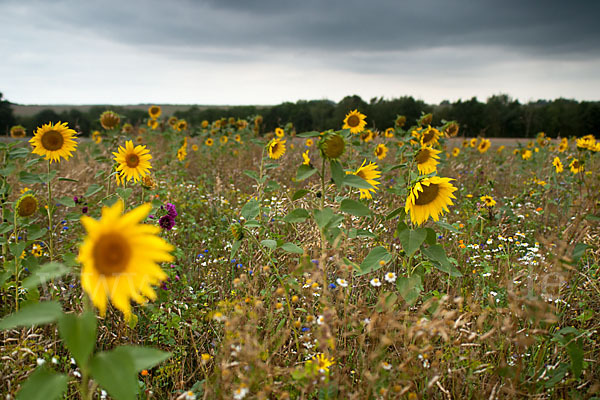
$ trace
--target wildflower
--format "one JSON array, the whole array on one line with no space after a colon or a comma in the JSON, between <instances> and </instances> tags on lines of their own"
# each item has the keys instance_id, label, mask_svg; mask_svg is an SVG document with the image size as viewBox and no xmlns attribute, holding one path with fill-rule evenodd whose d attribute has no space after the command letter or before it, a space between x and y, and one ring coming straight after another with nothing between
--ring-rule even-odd
<instances>
[{"instance_id":1,"label":"wildflower","mask_svg":"<svg viewBox=\"0 0 600 400\"><path fill-rule=\"evenodd\" d=\"M174 227L175 223L175 219L168 215L164 215L166 216L162 216L159 220L159 225L162 229L166 230L170 230Z\"/></svg>"},{"instance_id":2,"label":"wildflower","mask_svg":"<svg viewBox=\"0 0 600 400\"><path fill-rule=\"evenodd\" d=\"M278 159L284 155L286 151L285 140L276 139L272 139L267 146L268 150L268 154L271 159Z\"/></svg>"},{"instance_id":3,"label":"wildflower","mask_svg":"<svg viewBox=\"0 0 600 400\"><path fill-rule=\"evenodd\" d=\"M83 288L103 316L105 314L108 296L115 306L122 311L128 320L131 314L130 299L140 303L145 303L147 299L153 299L157 296L151 286L165 280L167 276L158 265L158 262L170 261L174 259L170 253L174 248L157 235L160 228L139 223L147 216L152 207L149 203L142 205L122 216L123 202L119 200L111 207L103 207L102 217L99 221L86 216L80 217L87 234L79 250L78 261L82 264L81 283Z\"/></svg>"},{"instance_id":4,"label":"wildflower","mask_svg":"<svg viewBox=\"0 0 600 400\"><path fill-rule=\"evenodd\" d=\"M485 196L481 196L480 199L484 204L486 208L487 207L490 208L496 205L496 201L490 196L486 195Z\"/></svg>"},{"instance_id":5,"label":"wildflower","mask_svg":"<svg viewBox=\"0 0 600 400\"><path fill-rule=\"evenodd\" d=\"M564 171L563 165L559 157L555 157L553 160L553 163L552 163L555 168L556 173L560 173Z\"/></svg>"},{"instance_id":6,"label":"wildflower","mask_svg":"<svg viewBox=\"0 0 600 400\"><path fill-rule=\"evenodd\" d=\"M241 384L233 393L233 398L236 400L240 400L244 398L249 392L249 391L248 387L244 384Z\"/></svg>"},{"instance_id":7,"label":"wildflower","mask_svg":"<svg viewBox=\"0 0 600 400\"><path fill-rule=\"evenodd\" d=\"M397 278L396 274L392 272L388 272L384 277L385 280L390 283L394 283L395 282Z\"/></svg>"},{"instance_id":8,"label":"wildflower","mask_svg":"<svg viewBox=\"0 0 600 400\"><path fill-rule=\"evenodd\" d=\"M346 287L348 286L348 282L345 279L341 278L337 278L336 281L337 284L342 287Z\"/></svg>"},{"instance_id":9,"label":"wildflower","mask_svg":"<svg viewBox=\"0 0 600 400\"><path fill-rule=\"evenodd\" d=\"M29 140L33 148L32 153L44 156L46 160L60 162L61 157L67 160L72 156L72 152L77 148L77 143L74 139L76 132L68 127L67 123L58 122L57 124L48 123L43 125L36 130L33 138Z\"/></svg>"},{"instance_id":10,"label":"wildflower","mask_svg":"<svg viewBox=\"0 0 600 400\"><path fill-rule=\"evenodd\" d=\"M319 373L323 374L327 374L329 372L329 368L335 363L333 357L331 358L326 357L323 353L319 353L307 361L307 367L312 369L313 367L317 369Z\"/></svg>"},{"instance_id":11,"label":"wildflower","mask_svg":"<svg viewBox=\"0 0 600 400\"><path fill-rule=\"evenodd\" d=\"M114 160L118 163L117 170L122 179L126 178L128 182L132 179L136 182L138 181L149 173L149 169L152 167L149 161L152 157L149 153L149 150L144 146L139 145L134 147L132 141L126 141L126 147L119 146L118 152L113 152Z\"/></svg>"},{"instance_id":12,"label":"wildflower","mask_svg":"<svg viewBox=\"0 0 600 400\"><path fill-rule=\"evenodd\" d=\"M208 353L204 353L201 355L201 359L204 364L208 363L213 357L209 354Z\"/></svg>"},{"instance_id":13,"label":"wildflower","mask_svg":"<svg viewBox=\"0 0 600 400\"><path fill-rule=\"evenodd\" d=\"M359 133L363 131L366 124L366 115L362 114L357 110L353 110L347 114L343 122L343 129L350 129L350 132L354 134Z\"/></svg>"},{"instance_id":14,"label":"wildflower","mask_svg":"<svg viewBox=\"0 0 600 400\"><path fill-rule=\"evenodd\" d=\"M434 177L424 179L416 183L410 191L406 201L405 210L407 214L410 212L411 221L419 226L431 216L436 222L444 211L448 211L447 205L453 205L452 199L456 198L452 193L458 189L450 183L453 179L434 176Z\"/></svg>"},{"instance_id":15,"label":"wildflower","mask_svg":"<svg viewBox=\"0 0 600 400\"><path fill-rule=\"evenodd\" d=\"M308 156L309 150L306 150L303 154L302 152L303 161L303 165L310 165L310 157Z\"/></svg>"},{"instance_id":16,"label":"wildflower","mask_svg":"<svg viewBox=\"0 0 600 400\"><path fill-rule=\"evenodd\" d=\"M370 282L371 285L375 287L377 287L381 286L382 283L381 282L378 278L373 278Z\"/></svg>"}]
</instances>

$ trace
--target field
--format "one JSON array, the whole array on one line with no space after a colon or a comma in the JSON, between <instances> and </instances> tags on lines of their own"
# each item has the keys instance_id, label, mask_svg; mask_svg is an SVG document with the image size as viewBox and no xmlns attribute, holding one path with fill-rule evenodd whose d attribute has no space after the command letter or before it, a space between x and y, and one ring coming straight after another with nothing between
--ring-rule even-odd
<instances>
[{"instance_id":1,"label":"field","mask_svg":"<svg viewBox=\"0 0 600 400\"><path fill-rule=\"evenodd\" d=\"M169 399L441 399L466 398L600 399L600 344L599 157L600 143L592 136L551 140L541 132L534 141L460 137L459 121L432 128L430 114L410 122L399 115L395 125L382 132L370 131L363 114L349 109L346 119L327 132L296 132L290 123L264 133L261 116L246 120L227 118L191 126L185 121L159 116L166 110L150 106L147 124L131 127L115 113L103 113L102 128L88 140L78 140L66 124L41 126L30 144L25 138L0 143L3 163L0 169L3 221L0 225L3 265L0 271L0 392L8 399L123 399L146 398Z\"/></svg>"}]
</instances>

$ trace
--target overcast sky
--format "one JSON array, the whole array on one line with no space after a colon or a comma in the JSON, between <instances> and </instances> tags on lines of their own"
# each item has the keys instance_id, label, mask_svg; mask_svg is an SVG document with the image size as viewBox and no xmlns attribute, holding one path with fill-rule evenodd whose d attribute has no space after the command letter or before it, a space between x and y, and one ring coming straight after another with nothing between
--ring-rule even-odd
<instances>
[{"instance_id":1,"label":"overcast sky","mask_svg":"<svg viewBox=\"0 0 600 400\"><path fill-rule=\"evenodd\" d=\"M581 100L600 100L600 1L552 0L535 1L491 0L260 0L171 0L76 0L70 1L0 0L0 90L9 101L22 104L126 104L149 103L200 104L273 104L301 99L327 99L338 101L348 95L357 94L367 101L373 97L391 98L409 95L429 103L477 97L481 100L502 92L523 101L563 97Z\"/></svg>"}]
</instances>

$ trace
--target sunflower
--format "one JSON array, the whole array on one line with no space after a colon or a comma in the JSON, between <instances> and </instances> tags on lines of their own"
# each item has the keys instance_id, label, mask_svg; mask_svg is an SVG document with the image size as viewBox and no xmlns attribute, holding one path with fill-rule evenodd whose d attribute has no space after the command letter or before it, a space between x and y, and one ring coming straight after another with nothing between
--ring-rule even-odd
<instances>
[{"instance_id":1,"label":"sunflower","mask_svg":"<svg viewBox=\"0 0 600 400\"><path fill-rule=\"evenodd\" d=\"M561 153L566 151L569 147L568 139L566 138L562 138L560 143L558 147L558 151Z\"/></svg>"},{"instance_id":2,"label":"sunflower","mask_svg":"<svg viewBox=\"0 0 600 400\"><path fill-rule=\"evenodd\" d=\"M116 128L120 123L120 116L116 113L112 111L108 110L102 113L100 117L100 121L101 125L104 129L109 130Z\"/></svg>"},{"instance_id":3,"label":"sunflower","mask_svg":"<svg viewBox=\"0 0 600 400\"><path fill-rule=\"evenodd\" d=\"M128 182L132 179L136 182L138 181L149 173L149 169L152 167L149 161L152 157L145 145L143 146L139 145L134 147L132 141L126 141L126 147L119 146L118 153L113 151L114 159L118 164L116 169L123 180L126 178Z\"/></svg>"},{"instance_id":4,"label":"sunflower","mask_svg":"<svg viewBox=\"0 0 600 400\"><path fill-rule=\"evenodd\" d=\"M478 139L476 138L472 138L471 140L470 138L469 145L471 148L475 148L477 145Z\"/></svg>"},{"instance_id":5,"label":"sunflower","mask_svg":"<svg viewBox=\"0 0 600 400\"><path fill-rule=\"evenodd\" d=\"M336 133L328 132L322 136L319 142L319 148L323 157L329 160L335 160L340 158L344 154L345 148L345 142L344 138L340 135Z\"/></svg>"},{"instance_id":6,"label":"sunflower","mask_svg":"<svg viewBox=\"0 0 600 400\"><path fill-rule=\"evenodd\" d=\"M209 126L209 121L207 120L203 120L201 124L201 127L205 129Z\"/></svg>"},{"instance_id":7,"label":"sunflower","mask_svg":"<svg viewBox=\"0 0 600 400\"><path fill-rule=\"evenodd\" d=\"M188 126L187 122L184 120L179 120L176 125L175 128L179 131L183 131L187 130Z\"/></svg>"},{"instance_id":8,"label":"sunflower","mask_svg":"<svg viewBox=\"0 0 600 400\"><path fill-rule=\"evenodd\" d=\"M369 141L373 140L374 136L374 132L369 129L365 130L360 133L360 139L365 142L369 142Z\"/></svg>"},{"instance_id":9,"label":"sunflower","mask_svg":"<svg viewBox=\"0 0 600 400\"><path fill-rule=\"evenodd\" d=\"M490 140L483 138L482 137L481 141L478 146L478 151L482 154L488 151L491 146L491 144Z\"/></svg>"},{"instance_id":10,"label":"sunflower","mask_svg":"<svg viewBox=\"0 0 600 400\"><path fill-rule=\"evenodd\" d=\"M303 153L302 154L303 160L303 164L306 165L310 165L310 157L308 156L309 150L307 150Z\"/></svg>"},{"instance_id":11,"label":"sunflower","mask_svg":"<svg viewBox=\"0 0 600 400\"><path fill-rule=\"evenodd\" d=\"M186 145L185 145L178 149L177 153L177 157L179 161L183 161L186 159L187 155Z\"/></svg>"},{"instance_id":12,"label":"sunflower","mask_svg":"<svg viewBox=\"0 0 600 400\"><path fill-rule=\"evenodd\" d=\"M105 315L108 298L129 320L131 313L130 299L142 304L149 299L156 299L156 294L151 286L168 278L157 263L172 261L173 257L170 253L174 247L158 236L160 228L156 226L141 224L152 208L151 204L145 204L122 216L123 203L120 199L111 207L104 207L100 221L86 216L80 217L87 234L79 250L78 261L82 264L81 285L101 314Z\"/></svg>"},{"instance_id":13,"label":"sunflower","mask_svg":"<svg viewBox=\"0 0 600 400\"><path fill-rule=\"evenodd\" d=\"M239 143L243 142L242 141L241 135L240 134L236 134L234 137L234 140Z\"/></svg>"},{"instance_id":14,"label":"sunflower","mask_svg":"<svg viewBox=\"0 0 600 400\"><path fill-rule=\"evenodd\" d=\"M122 133L127 134L127 135L132 134L133 130L133 126L129 123L125 123L122 128Z\"/></svg>"},{"instance_id":15,"label":"sunflower","mask_svg":"<svg viewBox=\"0 0 600 400\"><path fill-rule=\"evenodd\" d=\"M410 191L406 201L405 212L410 214L411 221L419 226L426 221L431 216L434 221L438 221L440 216L444 211L448 212L448 205L453 205L452 199L456 198L452 193L458 189L450 183L453 179L434 176L422 180L416 183Z\"/></svg>"},{"instance_id":16,"label":"sunflower","mask_svg":"<svg viewBox=\"0 0 600 400\"><path fill-rule=\"evenodd\" d=\"M441 135L441 133L436 129L430 126L421 134L420 139L421 145L426 146L432 146L438 143L438 140Z\"/></svg>"},{"instance_id":17,"label":"sunflower","mask_svg":"<svg viewBox=\"0 0 600 400\"><path fill-rule=\"evenodd\" d=\"M149 107L148 111L150 118L155 120L156 119L159 117L160 117L162 111L160 106L155 105L150 107Z\"/></svg>"},{"instance_id":18,"label":"sunflower","mask_svg":"<svg viewBox=\"0 0 600 400\"><path fill-rule=\"evenodd\" d=\"M460 149L458 147L454 147L452 151L452 155L453 157L457 157L460 153Z\"/></svg>"},{"instance_id":19,"label":"sunflower","mask_svg":"<svg viewBox=\"0 0 600 400\"><path fill-rule=\"evenodd\" d=\"M381 177L381 172L376 168L378 168L377 164L371 162L365 166L367 160L364 160L361 166L355 172L347 171L346 174L353 174L358 176L362 178L369 183L372 187L368 189L359 189L360 193L360 199L366 198L371 200L372 196L370 192L375 193L380 182L376 181Z\"/></svg>"},{"instance_id":20,"label":"sunflower","mask_svg":"<svg viewBox=\"0 0 600 400\"><path fill-rule=\"evenodd\" d=\"M394 128L390 128L392 127L385 129L384 136L387 138L393 138L394 136L394 132L395 132Z\"/></svg>"},{"instance_id":21,"label":"sunflower","mask_svg":"<svg viewBox=\"0 0 600 400\"><path fill-rule=\"evenodd\" d=\"M309 138L310 139L306 139L305 144L305 146L310 147L314 144L313 140Z\"/></svg>"},{"instance_id":22,"label":"sunflower","mask_svg":"<svg viewBox=\"0 0 600 400\"><path fill-rule=\"evenodd\" d=\"M498 153L502 153L502 151L506 148L504 147L506 146L502 145L498 147L497 152Z\"/></svg>"},{"instance_id":23,"label":"sunflower","mask_svg":"<svg viewBox=\"0 0 600 400\"><path fill-rule=\"evenodd\" d=\"M400 115L402 116L397 116L396 120L395 121L395 126L399 128L402 128L405 124L407 119L405 118L407 117Z\"/></svg>"},{"instance_id":24,"label":"sunflower","mask_svg":"<svg viewBox=\"0 0 600 400\"><path fill-rule=\"evenodd\" d=\"M268 150L268 154L271 159L279 159L286 151L285 140L281 140L276 138L270 141L267 146Z\"/></svg>"},{"instance_id":25,"label":"sunflower","mask_svg":"<svg viewBox=\"0 0 600 400\"><path fill-rule=\"evenodd\" d=\"M552 163L555 168L556 173L560 173L563 172L564 168L562 163L559 157L555 157L553 160L553 163Z\"/></svg>"},{"instance_id":26,"label":"sunflower","mask_svg":"<svg viewBox=\"0 0 600 400\"><path fill-rule=\"evenodd\" d=\"M192 149L194 152L198 151L199 148L198 145L194 144L192 145Z\"/></svg>"},{"instance_id":27,"label":"sunflower","mask_svg":"<svg viewBox=\"0 0 600 400\"><path fill-rule=\"evenodd\" d=\"M581 163L578 159L574 158L569 165L569 167L572 173L575 174L582 172L583 172L584 168L583 163Z\"/></svg>"},{"instance_id":28,"label":"sunflower","mask_svg":"<svg viewBox=\"0 0 600 400\"><path fill-rule=\"evenodd\" d=\"M156 120L151 119L147 121L148 128L149 126L152 130L156 130L158 128L159 124L160 123Z\"/></svg>"},{"instance_id":29,"label":"sunflower","mask_svg":"<svg viewBox=\"0 0 600 400\"><path fill-rule=\"evenodd\" d=\"M430 125L433 117L431 113L429 113L422 116L419 121L419 125L421 126Z\"/></svg>"},{"instance_id":30,"label":"sunflower","mask_svg":"<svg viewBox=\"0 0 600 400\"><path fill-rule=\"evenodd\" d=\"M491 208L495 206L496 204L496 202L491 196L487 195L483 195L485 196L481 196L480 199L484 204L485 207Z\"/></svg>"},{"instance_id":31,"label":"sunflower","mask_svg":"<svg viewBox=\"0 0 600 400\"><path fill-rule=\"evenodd\" d=\"M378 144L374 152L375 156L380 160L384 159L387 155L388 149L385 145L386 144Z\"/></svg>"},{"instance_id":32,"label":"sunflower","mask_svg":"<svg viewBox=\"0 0 600 400\"><path fill-rule=\"evenodd\" d=\"M239 119L236 123L238 129L241 130L247 128L248 124L249 123L245 120Z\"/></svg>"},{"instance_id":33,"label":"sunflower","mask_svg":"<svg viewBox=\"0 0 600 400\"><path fill-rule=\"evenodd\" d=\"M419 173L423 175L431 173L436 171L439 158L439 154L441 151L434 149L430 147L424 146L415 154L415 159Z\"/></svg>"},{"instance_id":34,"label":"sunflower","mask_svg":"<svg viewBox=\"0 0 600 400\"><path fill-rule=\"evenodd\" d=\"M459 124L453 121L448 123L447 123L443 129L444 134L448 137L456 137L459 131Z\"/></svg>"},{"instance_id":35,"label":"sunflower","mask_svg":"<svg viewBox=\"0 0 600 400\"><path fill-rule=\"evenodd\" d=\"M167 121L170 126L174 128L176 127L178 121L177 117L173 116L169 117L168 121Z\"/></svg>"},{"instance_id":36,"label":"sunflower","mask_svg":"<svg viewBox=\"0 0 600 400\"><path fill-rule=\"evenodd\" d=\"M157 184L153 177L149 174L145 176L142 179L141 183L144 188L148 190L153 190L157 188Z\"/></svg>"},{"instance_id":37,"label":"sunflower","mask_svg":"<svg viewBox=\"0 0 600 400\"><path fill-rule=\"evenodd\" d=\"M577 139L576 140L576 145L578 148L589 149L593 148L595 144L595 138L594 136L590 134Z\"/></svg>"},{"instance_id":38,"label":"sunflower","mask_svg":"<svg viewBox=\"0 0 600 400\"><path fill-rule=\"evenodd\" d=\"M61 157L66 160L72 156L72 152L76 149L77 143L74 139L76 132L72 129L68 128L67 123L58 122L57 124L48 123L37 129L33 138L29 140L33 147L32 153L43 156L51 162L55 161L59 162Z\"/></svg>"},{"instance_id":39,"label":"sunflower","mask_svg":"<svg viewBox=\"0 0 600 400\"><path fill-rule=\"evenodd\" d=\"M28 217L32 215L37 211L38 207L38 202L36 197L32 194L26 193L18 199L17 204L16 202L15 208L17 215L21 217Z\"/></svg>"},{"instance_id":40,"label":"sunflower","mask_svg":"<svg viewBox=\"0 0 600 400\"><path fill-rule=\"evenodd\" d=\"M97 144L101 143L102 141L102 137L100 132L96 130L94 131L93 131L91 136L93 141Z\"/></svg>"},{"instance_id":41,"label":"sunflower","mask_svg":"<svg viewBox=\"0 0 600 400\"><path fill-rule=\"evenodd\" d=\"M228 137L226 136L221 136L219 139L220 144L224 145L225 144L228 142Z\"/></svg>"},{"instance_id":42,"label":"sunflower","mask_svg":"<svg viewBox=\"0 0 600 400\"><path fill-rule=\"evenodd\" d=\"M210 137L205 140L205 145L210 146L208 147L213 146L214 142L214 140Z\"/></svg>"},{"instance_id":43,"label":"sunflower","mask_svg":"<svg viewBox=\"0 0 600 400\"><path fill-rule=\"evenodd\" d=\"M11 127L10 132L10 136L13 138L24 138L26 135L26 131L24 127L20 125L16 125L16 126Z\"/></svg>"},{"instance_id":44,"label":"sunflower","mask_svg":"<svg viewBox=\"0 0 600 400\"><path fill-rule=\"evenodd\" d=\"M254 124L256 127L260 127L261 126L263 121L263 117L261 115L257 115L254 120Z\"/></svg>"},{"instance_id":45,"label":"sunflower","mask_svg":"<svg viewBox=\"0 0 600 400\"><path fill-rule=\"evenodd\" d=\"M527 149L522 152L521 156L523 160L527 160L531 159L532 155L532 151Z\"/></svg>"},{"instance_id":46,"label":"sunflower","mask_svg":"<svg viewBox=\"0 0 600 400\"><path fill-rule=\"evenodd\" d=\"M343 122L343 129L349 129L352 134L359 133L363 131L366 124L366 115L362 114L356 109L347 114Z\"/></svg>"},{"instance_id":47,"label":"sunflower","mask_svg":"<svg viewBox=\"0 0 600 400\"><path fill-rule=\"evenodd\" d=\"M275 135L279 138L283 138L285 135L285 133L283 129L278 127L278 128L275 129Z\"/></svg>"}]
</instances>

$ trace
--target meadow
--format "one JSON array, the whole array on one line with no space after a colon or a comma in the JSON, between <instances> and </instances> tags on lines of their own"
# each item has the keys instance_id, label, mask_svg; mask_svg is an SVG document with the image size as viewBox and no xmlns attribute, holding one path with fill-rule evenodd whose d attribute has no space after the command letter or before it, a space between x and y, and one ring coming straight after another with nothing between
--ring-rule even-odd
<instances>
[{"instance_id":1,"label":"meadow","mask_svg":"<svg viewBox=\"0 0 600 400\"><path fill-rule=\"evenodd\" d=\"M227 117L193 126L152 106L144 123L135 126L111 110L101 114L102 128L83 141L69 125L49 122L31 133L18 126L11 129L12 140L0 143L2 164L0 172L2 268L0 272L0 391L6 399L215 399L452 399L457 398L600 399L600 329L599 232L600 181L598 143L592 135L551 139L541 131L534 140L520 142L461 137L460 121L445 121L433 127L431 113L411 122L399 114L394 125L383 131L369 129L369 116L349 109L345 119L328 131L297 132L290 122L265 133L261 115L243 120Z\"/></svg>"}]
</instances>

